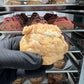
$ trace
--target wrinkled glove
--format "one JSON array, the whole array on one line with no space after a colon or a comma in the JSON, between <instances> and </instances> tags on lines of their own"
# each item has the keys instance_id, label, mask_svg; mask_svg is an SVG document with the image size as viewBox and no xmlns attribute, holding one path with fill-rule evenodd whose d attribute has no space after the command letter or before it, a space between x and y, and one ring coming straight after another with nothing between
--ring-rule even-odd
<instances>
[{"instance_id":1,"label":"wrinkled glove","mask_svg":"<svg viewBox=\"0 0 84 84\"><path fill-rule=\"evenodd\" d=\"M0 68L7 69L5 68L16 69L20 69L21 73L19 75L21 74L22 77L28 77L29 78L34 77L38 77L44 74L46 69L50 69L52 66L53 65L49 66L46 66L42 65L42 61L43 63L41 56L38 55L33 53L19 51L19 43L21 39L21 36L17 36L19 37L16 37L8 39L1 41L0 42Z\"/></svg>"},{"instance_id":2,"label":"wrinkled glove","mask_svg":"<svg viewBox=\"0 0 84 84\"><path fill-rule=\"evenodd\" d=\"M16 38L12 38L4 40L0 42L0 67L3 68L11 68L15 69L19 68L24 69L33 70L38 68L41 67L42 63L42 61L41 56L40 56L36 54L25 52L18 51L19 49L19 43L21 39L21 37L14 37Z\"/></svg>"}]
</instances>

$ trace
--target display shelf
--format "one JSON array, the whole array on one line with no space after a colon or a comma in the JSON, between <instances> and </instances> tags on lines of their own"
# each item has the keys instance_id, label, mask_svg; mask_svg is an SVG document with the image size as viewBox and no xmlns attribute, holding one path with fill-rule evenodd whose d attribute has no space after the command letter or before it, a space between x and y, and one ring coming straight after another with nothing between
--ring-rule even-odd
<instances>
[{"instance_id":1,"label":"display shelf","mask_svg":"<svg viewBox=\"0 0 84 84\"><path fill-rule=\"evenodd\" d=\"M84 29L77 29L75 30L60 30L64 33L68 33L75 32L84 32ZM0 31L0 33L6 34L4 33L11 34L22 34L22 31Z\"/></svg>"},{"instance_id":2,"label":"display shelf","mask_svg":"<svg viewBox=\"0 0 84 84\"><path fill-rule=\"evenodd\" d=\"M22 31L0 31L0 33L5 34L22 34Z\"/></svg>"},{"instance_id":3,"label":"display shelf","mask_svg":"<svg viewBox=\"0 0 84 84\"><path fill-rule=\"evenodd\" d=\"M74 14L80 15L84 15L84 10L58 10L57 12L63 13Z\"/></svg>"},{"instance_id":4,"label":"display shelf","mask_svg":"<svg viewBox=\"0 0 84 84\"><path fill-rule=\"evenodd\" d=\"M84 10L84 5L80 6L82 5L76 4L44 4L40 5L4 5L0 6L0 9L7 11L52 11L63 10L82 10L80 9ZM79 12L81 11L77 11Z\"/></svg>"},{"instance_id":5,"label":"display shelf","mask_svg":"<svg viewBox=\"0 0 84 84\"><path fill-rule=\"evenodd\" d=\"M6 5L0 6L1 9L1 7L5 8L5 11L52 11L50 10L54 11L59 10L72 9L72 8L76 9L78 7L82 7L78 5L80 4L44 4L42 5Z\"/></svg>"},{"instance_id":6,"label":"display shelf","mask_svg":"<svg viewBox=\"0 0 84 84\"><path fill-rule=\"evenodd\" d=\"M72 72L75 73L79 71L77 70L59 70L55 69L57 70L50 69L52 70L47 70L46 73L68 73L66 72L70 73Z\"/></svg>"},{"instance_id":7,"label":"display shelf","mask_svg":"<svg viewBox=\"0 0 84 84\"><path fill-rule=\"evenodd\" d=\"M70 50L67 52L71 53L69 52L74 53L80 53L82 51L78 50Z\"/></svg>"},{"instance_id":8,"label":"display shelf","mask_svg":"<svg viewBox=\"0 0 84 84\"><path fill-rule=\"evenodd\" d=\"M14 13L12 12L6 11L2 11L1 13L0 11L0 15L4 15Z\"/></svg>"},{"instance_id":9,"label":"display shelf","mask_svg":"<svg viewBox=\"0 0 84 84\"><path fill-rule=\"evenodd\" d=\"M66 33L73 32L84 32L84 29L76 29L74 30L62 30L63 33L65 33L68 32Z\"/></svg>"}]
</instances>

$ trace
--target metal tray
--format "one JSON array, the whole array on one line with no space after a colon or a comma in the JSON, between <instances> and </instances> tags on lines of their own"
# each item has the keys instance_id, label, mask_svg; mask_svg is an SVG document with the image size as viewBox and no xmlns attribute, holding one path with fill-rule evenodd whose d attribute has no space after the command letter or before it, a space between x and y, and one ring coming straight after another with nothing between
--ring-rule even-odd
<instances>
[{"instance_id":1,"label":"metal tray","mask_svg":"<svg viewBox=\"0 0 84 84\"><path fill-rule=\"evenodd\" d=\"M76 29L74 30L60 30L64 33L68 33L73 32L84 32L84 29ZM22 34L22 31L0 31L0 33L5 34L3 33L10 34Z\"/></svg>"}]
</instances>

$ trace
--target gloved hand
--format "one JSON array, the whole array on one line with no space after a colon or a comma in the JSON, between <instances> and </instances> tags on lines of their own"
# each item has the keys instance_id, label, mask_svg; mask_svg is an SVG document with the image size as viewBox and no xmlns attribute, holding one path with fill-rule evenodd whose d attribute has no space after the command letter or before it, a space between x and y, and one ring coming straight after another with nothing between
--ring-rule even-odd
<instances>
[{"instance_id":1,"label":"gloved hand","mask_svg":"<svg viewBox=\"0 0 84 84\"><path fill-rule=\"evenodd\" d=\"M30 77L28 78L35 77L37 76L38 77L44 74L46 69L48 69L52 67L52 65L50 66L43 66L42 63L43 62L41 56L38 55L33 53L19 51L19 43L21 39L21 36L17 36L19 37L16 37L0 41L0 68L4 68L7 69L5 68L16 69L23 69L20 71L23 71L24 73L21 72L22 76L24 75L26 77Z\"/></svg>"},{"instance_id":2,"label":"gloved hand","mask_svg":"<svg viewBox=\"0 0 84 84\"><path fill-rule=\"evenodd\" d=\"M33 70L38 68L41 67L42 63L42 61L41 56L40 56L36 54L25 52L23 52L19 51L19 44L21 37L14 37L16 38L5 39L7 40L2 40L0 43L0 67L3 68L10 68L15 69L19 68L22 69Z\"/></svg>"}]
</instances>

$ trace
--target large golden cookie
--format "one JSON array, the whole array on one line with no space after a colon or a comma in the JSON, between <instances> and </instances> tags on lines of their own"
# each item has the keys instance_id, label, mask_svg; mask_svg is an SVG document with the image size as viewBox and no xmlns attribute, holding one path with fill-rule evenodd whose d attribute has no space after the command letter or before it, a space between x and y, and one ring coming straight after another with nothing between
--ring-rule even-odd
<instances>
[{"instance_id":1,"label":"large golden cookie","mask_svg":"<svg viewBox=\"0 0 84 84\"><path fill-rule=\"evenodd\" d=\"M68 48L68 46L64 39L63 35L61 33L60 29L55 25L42 24L38 23L40 24L35 24L31 26L27 26L23 29L23 33L24 35L20 42L20 49L21 51L25 51L39 54L42 58L43 60L43 65L49 65L54 63L59 60L62 60L64 58L64 54L67 52Z\"/></svg>"}]
</instances>

